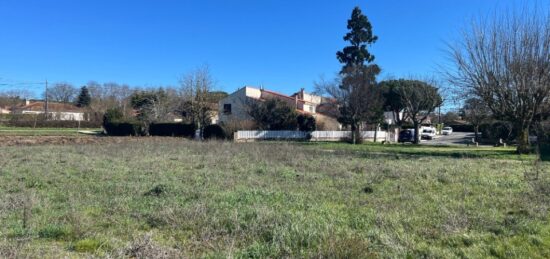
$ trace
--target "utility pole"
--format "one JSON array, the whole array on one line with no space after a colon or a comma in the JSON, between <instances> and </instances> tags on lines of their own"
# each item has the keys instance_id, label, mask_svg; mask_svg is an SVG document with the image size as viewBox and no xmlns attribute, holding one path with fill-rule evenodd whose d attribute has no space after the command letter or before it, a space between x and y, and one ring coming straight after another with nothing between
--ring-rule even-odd
<instances>
[{"instance_id":1,"label":"utility pole","mask_svg":"<svg viewBox=\"0 0 550 259\"><path fill-rule=\"evenodd\" d=\"M438 116L438 123L441 124L441 105L437 108L439 108L438 111L439 115Z\"/></svg>"},{"instance_id":2,"label":"utility pole","mask_svg":"<svg viewBox=\"0 0 550 259\"><path fill-rule=\"evenodd\" d=\"M45 84L45 108L44 106L45 112L45 120L48 120L48 82L46 79Z\"/></svg>"}]
</instances>

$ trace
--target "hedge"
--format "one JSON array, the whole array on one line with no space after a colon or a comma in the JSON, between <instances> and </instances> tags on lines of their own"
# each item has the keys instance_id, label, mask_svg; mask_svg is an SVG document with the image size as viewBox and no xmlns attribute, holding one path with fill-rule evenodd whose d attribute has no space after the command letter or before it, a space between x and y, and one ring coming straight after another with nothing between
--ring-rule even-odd
<instances>
[{"instance_id":1,"label":"hedge","mask_svg":"<svg viewBox=\"0 0 550 259\"><path fill-rule=\"evenodd\" d=\"M224 130L220 125L214 124L206 126L203 130L203 138L206 139L226 139L227 137L227 135Z\"/></svg>"},{"instance_id":2,"label":"hedge","mask_svg":"<svg viewBox=\"0 0 550 259\"><path fill-rule=\"evenodd\" d=\"M475 132L475 129L473 125L444 125L444 127L451 127L453 130L453 132Z\"/></svg>"},{"instance_id":3,"label":"hedge","mask_svg":"<svg viewBox=\"0 0 550 259\"><path fill-rule=\"evenodd\" d=\"M0 122L1 125L11 127L22 127L51 128L79 128L79 121L70 121L48 120L11 120L9 121L4 121ZM80 128L101 128L101 123L94 121L80 121Z\"/></svg>"},{"instance_id":4,"label":"hedge","mask_svg":"<svg viewBox=\"0 0 550 259\"><path fill-rule=\"evenodd\" d=\"M495 143L501 139L507 142L513 141L517 138L517 133L512 129L508 123L504 122L497 121L489 124L484 124L480 126L480 130L483 139L489 142L493 142Z\"/></svg>"},{"instance_id":5,"label":"hedge","mask_svg":"<svg viewBox=\"0 0 550 259\"><path fill-rule=\"evenodd\" d=\"M143 127L141 123L135 122L106 122L103 126L108 135L113 136L139 136L143 135Z\"/></svg>"},{"instance_id":6,"label":"hedge","mask_svg":"<svg viewBox=\"0 0 550 259\"><path fill-rule=\"evenodd\" d=\"M193 138L195 135L196 127L194 124L172 123L151 123L149 129L149 134L152 136L161 136L182 137Z\"/></svg>"}]
</instances>

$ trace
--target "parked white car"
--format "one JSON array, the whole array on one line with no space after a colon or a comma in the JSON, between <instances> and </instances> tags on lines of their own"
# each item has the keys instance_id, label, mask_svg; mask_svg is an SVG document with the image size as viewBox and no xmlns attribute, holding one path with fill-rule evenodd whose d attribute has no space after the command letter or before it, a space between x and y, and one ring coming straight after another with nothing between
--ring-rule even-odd
<instances>
[{"instance_id":1,"label":"parked white car","mask_svg":"<svg viewBox=\"0 0 550 259\"><path fill-rule=\"evenodd\" d=\"M442 130L442 135L451 135L453 133L453 129L450 127L444 127Z\"/></svg>"},{"instance_id":2,"label":"parked white car","mask_svg":"<svg viewBox=\"0 0 550 259\"><path fill-rule=\"evenodd\" d=\"M421 138L424 139L432 140L436 135L436 130L433 128L424 128L421 133Z\"/></svg>"}]
</instances>

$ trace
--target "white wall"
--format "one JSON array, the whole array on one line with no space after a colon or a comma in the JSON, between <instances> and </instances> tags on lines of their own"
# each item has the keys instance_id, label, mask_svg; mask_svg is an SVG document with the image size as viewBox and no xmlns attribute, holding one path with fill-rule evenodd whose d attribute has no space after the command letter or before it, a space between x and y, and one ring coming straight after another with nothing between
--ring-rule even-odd
<instances>
[{"instance_id":1,"label":"white wall","mask_svg":"<svg viewBox=\"0 0 550 259\"><path fill-rule=\"evenodd\" d=\"M322 97L320 96L304 93L303 94L303 100L317 105L321 103L322 99Z\"/></svg>"},{"instance_id":2,"label":"white wall","mask_svg":"<svg viewBox=\"0 0 550 259\"><path fill-rule=\"evenodd\" d=\"M385 122L390 122L391 125L395 125L396 123L396 117L393 112L384 112ZM401 120L403 117L403 112L400 112L398 115Z\"/></svg>"},{"instance_id":3,"label":"white wall","mask_svg":"<svg viewBox=\"0 0 550 259\"><path fill-rule=\"evenodd\" d=\"M223 99L218 102L218 122L222 123L231 121L242 120L251 120L252 118L248 115L247 108L247 102L252 101L251 97L252 98L259 99L261 95L261 90L249 87L244 87L242 88ZM231 104L231 114L224 114L224 104Z\"/></svg>"},{"instance_id":4,"label":"white wall","mask_svg":"<svg viewBox=\"0 0 550 259\"><path fill-rule=\"evenodd\" d=\"M50 118L54 120L69 121L83 121L85 120L84 115L84 113L78 112L48 112ZM22 111L22 114L33 114L37 115L40 114L44 114L44 112L42 111Z\"/></svg>"}]
</instances>

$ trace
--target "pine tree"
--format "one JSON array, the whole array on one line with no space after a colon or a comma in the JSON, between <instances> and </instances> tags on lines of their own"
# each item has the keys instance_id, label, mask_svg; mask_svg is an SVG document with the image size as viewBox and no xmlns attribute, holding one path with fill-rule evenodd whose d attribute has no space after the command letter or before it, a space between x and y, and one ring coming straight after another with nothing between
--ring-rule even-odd
<instances>
[{"instance_id":1,"label":"pine tree","mask_svg":"<svg viewBox=\"0 0 550 259\"><path fill-rule=\"evenodd\" d=\"M337 51L337 57L339 61L343 66L340 72L341 82L338 89L332 94L339 102L340 108L340 115L338 119L340 123L351 127L352 135L352 142L355 143L359 140L359 133L362 123L369 122L377 124L383 120L383 115L381 93L376 86L376 76L380 73L381 69L375 64L371 64L375 58L368 50L368 46L375 43L378 37L373 34L371 25L368 19L362 12L360 8L355 7L350 18L347 27L350 31L343 37L350 45L345 47L342 51Z\"/></svg>"},{"instance_id":2,"label":"pine tree","mask_svg":"<svg viewBox=\"0 0 550 259\"><path fill-rule=\"evenodd\" d=\"M88 90L86 86L83 86L81 89L80 93L77 98L76 105L76 106L81 108L90 106L91 102L91 97Z\"/></svg>"},{"instance_id":3,"label":"pine tree","mask_svg":"<svg viewBox=\"0 0 550 259\"><path fill-rule=\"evenodd\" d=\"M359 7L355 7L352 13L351 19L349 19L347 27L350 31L345 35L343 39L349 42L351 46L347 46L341 51L337 52L337 59L344 65L341 72L344 74L350 72L350 69L364 67L366 63L372 63L376 57L368 51L367 47L375 43L379 38L372 33L372 26L368 18L364 15Z\"/></svg>"}]
</instances>

